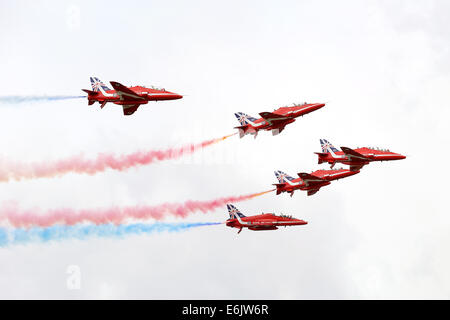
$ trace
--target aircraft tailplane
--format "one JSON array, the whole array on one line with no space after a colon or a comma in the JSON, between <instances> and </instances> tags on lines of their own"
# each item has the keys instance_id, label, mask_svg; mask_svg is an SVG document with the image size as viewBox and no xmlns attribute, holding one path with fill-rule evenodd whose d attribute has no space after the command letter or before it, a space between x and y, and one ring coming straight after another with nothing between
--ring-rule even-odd
<instances>
[{"instance_id":1,"label":"aircraft tailplane","mask_svg":"<svg viewBox=\"0 0 450 320\"><path fill-rule=\"evenodd\" d=\"M323 164L321 163L326 162L326 158L328 154L326 153L320 152L316 152L316 153L318 156L318 164Z\"/></svg>"},{"instance_id":2,"label":"aircraft tailplane","mask_svg":"<svg viewBox=\"0 0 450 320\"><path fill-rule=\"evenodd\" d=\"M81 90L85 92L88 94L88 105L91 105L95 103L96 102L95 97L97 94L98 93L90 90L84 89Z\"/></svg>"},{"instance_id":3,"label":"aircraft tailplane","mask_svg":"<svg viewBox=\"0 0 450 320\"><path fill-rule=\"evenodd\" d=\"M238 129L240 139L241 138L242 138L246 135L248 130L248 126L246 125L244 125L242 126L235 127L233 128Z\"/></svg>"}]
</instances>

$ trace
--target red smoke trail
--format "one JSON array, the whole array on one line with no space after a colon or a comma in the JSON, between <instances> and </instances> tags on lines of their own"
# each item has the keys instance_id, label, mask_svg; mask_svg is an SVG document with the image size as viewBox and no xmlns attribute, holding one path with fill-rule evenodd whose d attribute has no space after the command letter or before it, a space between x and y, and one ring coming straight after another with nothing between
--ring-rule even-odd
<instances>
[{"instance_id":1,"label":"red smoke trail","mask_svg":"<svg viewBox=\"0 0 450 320\"><path fill-rule=\"evenodd\" d=\"M167 203L155 206L136 206L120 208L116 207L105 209L91 209L75 210L66 208L49 210L43 214L36 214L36 210L29 210L21 211L15 206L6 206L0 210L0 223L3 224L7 223L13 227L48 227L56 224L71 225L88 222L96 224L101 224L112 223L117 225L125 222L130 219L137 219L141 220L150 219L160 219L167 215L173 215L179 217L185 217L190 214L197 212L201 212L205 213L216 209L220 207L224 207L226 203L245 201L272 191L275 189L262 192L239 196L226 197L208 201L187 201L183 203Z\"/></svg>"},{"instance_id":2,"label":"red smoke trail","mask_svg":"<svg viewBox=\"0 0 450 320\"><path fill-rule=\"evenodd\" d=\"M233 135L232 134L220 138L209 140L196 144L192 144L177 148L172 148L165 150L159 150L141 151L125 155L117 156L113 154L99 154L95 160L89 160L85 159L81 156L76 156L66 159L50 162L45 162L28 164L18 163L7 163L0 161L0 182L6 182L10 180L14 180L57 177L69 173L83 173L92 175L109 169L122 171L132 167L151 164L156 161L160 161L178 158L185 154L191 154L203 148L224 140Z\"/></svg>"}]
</instances>

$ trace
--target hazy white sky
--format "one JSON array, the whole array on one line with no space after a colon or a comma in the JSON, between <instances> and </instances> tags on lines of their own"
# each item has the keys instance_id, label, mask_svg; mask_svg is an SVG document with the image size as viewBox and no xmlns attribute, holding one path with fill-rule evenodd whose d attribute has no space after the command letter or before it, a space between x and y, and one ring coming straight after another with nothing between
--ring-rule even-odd
<instances>
[{"instance_id":1,"label":"hazy white sky","mask_svg":"<svg viewBox=\"0 0 450 320\"><path fill-rule=\"evenodd\" d=\"M293 196L270 194L235 205L247 215L268 211L289 213L310 223L304 226L269 232L236 231L221 225L179 233L165 233L114 239L92 239L0 247L0 298L239 299L347 299L450 298L449 216L445 205L448 173L442 160L448 159L450 78L448 17L450 6L446 1L221 1L68 1L2 1L0 5L0 75L1 95L83 94L80 89L90 87L89 76L130 85L157 85L186 96L181 100L152 103L138 110L132 117L124 117L119 106L88 107L85 100L0 106L0 159L31 161L52 160L83 153L88 157L103 151L121 153L180 145L230 134L237 123L233 113L239 111L254 115L293 102L326 102L327 106L298 120L277 137L261 132L257 139L233 137L192 157L119 172L108 171L94 176L80 175L0 184L0 203L15 201L23 208L87 208L197 200L264 191L276 182L273 171L279 169L290 174L322 168L313 152L320 151L319 138L326 138L336 146L381 146L409 156L405 161L367 165L360 174L332 183L310 198L302 191ZM81 290L68 290L66 272L69 265L80 266ZM224 221L227 217L226 207L214 212L189 216L185 221Z\"/></svg>"}]
</instances>

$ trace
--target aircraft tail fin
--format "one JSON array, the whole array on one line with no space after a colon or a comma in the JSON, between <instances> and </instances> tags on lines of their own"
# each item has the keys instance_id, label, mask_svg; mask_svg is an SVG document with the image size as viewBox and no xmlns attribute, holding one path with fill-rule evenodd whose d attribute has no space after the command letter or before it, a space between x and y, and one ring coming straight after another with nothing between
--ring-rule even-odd
<instances>
[{"instance_id":1,"label":"aircraft tail fin","mask_svg":"<svg viewBox=\"0 0 450 320\"><path fill-rule=\"evenodd\" d=\"M289 182L293 180L294 180L294 178L279 170L275 171L274 170L275 175L278 180L280 184L285 184L283 183Z\"/></svg>"},{"instance_id":2,"label":"aircraft tail fin","mask_svg":"<svg viewBox=\"0 0 450 320\"><path fill-rule=\"evenodd\" d=\"M336 149L330 142L325 139L320 139L321 146L322 148L322 152L325 153L331 153L333 154L339 151L339 150Z\"/></svg>"},{"instance_id":3,"label":"aircraft tail fin","mask_svg":"<svg viewBox=\"0 0 450 320\"><path fill-rule=\"evenodd\" d=\"M111 89L104 84L101 80L95 77L90 77L91 85L94 92L98 92L102 90L104 91L111 90Z\"/></svg>"},{"instance_id":4,"label":"aircraft tail fin","mask_svg":"<svg viewBox=\"0 0 450 320\"><path fill-rule=\"evenodd\" d=\"M237 217L241 218L246 217L232 204L227 204L228 214L229 212L230 218L231 219L237 219Z\"/></svg>"},{"instance_id":5,"label":"aircraft tail fin","mask_svg":"<svg viewBox=\"0 0 450 320\"><path fill-rule=\"evenodd\" d=\"M257 133L258 135L258 130L254 129L251 125L253 125L254 121L256 121L256 119L246 114L241 112L236 112L235 115L240 124L240 126L234 128L239 130L239 134L240 138L244 137L247 134L252 134L256 139Z\"/></svg>"},{"instance_id":6,"label":"aircraft tail fin","mask_svg":"<svg viewBox=\"0 0 450 320\"><path fill-rule=\"evenodd\" d=\"M257 119L246 114L241 112L236 112L235 115L237 119L241 125L241 126L245 126L249 124L253 124L256 120Z\"/></svg>"}]
</instances>

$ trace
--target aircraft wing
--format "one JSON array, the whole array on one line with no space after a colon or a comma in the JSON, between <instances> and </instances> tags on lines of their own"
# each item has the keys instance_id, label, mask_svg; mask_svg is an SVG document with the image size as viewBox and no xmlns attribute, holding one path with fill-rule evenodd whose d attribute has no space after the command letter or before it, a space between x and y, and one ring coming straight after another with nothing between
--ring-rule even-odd
<instances>
[{"instance_id":1,"label":"aircraft wing","mask_svg":"<svg viewBox=\"0 0 450 320\"><path fill-rule=\"evenodd\" d=\"M345 147L341 147L341 149L344 153L350 160L361 161L365 161L369 160L368 158L364 157L365 156L361 154L350 148Z\"/></svg>"},{"instance_id":2,"label":"aircraft wing","mask_svg":"<svg viewBox=\"0 0 450 320\"><path fill-rule=\"evenodd\" d=\"M364 164L358 164L350 165L350 171L358 171L366 164L362 163Z\"/></svg>"},{"instance_id":3,"label":"aircraft wing","mask_svg":"<svg viewBox=\"0 0 450 320\"><path fill-rule=\"evenodd\" d=\"M319 191L320 188L315 188L317 189L312 189L307 191L307 195L310 196L314 194Z\"/></svg>"},{"instance_id":4,"label":"aircraft wing","mask_svg":"<svg viewBox=\"0 0 450 320\"><path fill-rule=\"evenodd\" d=\"M322 183L328 181L324 179L307 173L298 173L298 176L308 185Z\"/></svg>"},{"instance_id":5,"label":"aircraft wing","mask_svg":"<svg viewBox=\"0 0 450 320\"><path fill-rule=\"evenodd\" d=\"M271 125L276 125L278 126L284 124L282 123L287 123L293 121L291 120L296 120L291 117L289 117L272 113L270 112L262 112L258 114Z\"/></svg>"},{"instance_id":6,"label":"aircraft wing","mask_svg":"<svg viewBox=\"0 0 450 320\"><path fill-rule=\"evenodd\" d=\"M123 111L124 115L131 115L137 110L140 105L141 104L137 104L135 105L122 105L123 107Z\"/></svg>"},{"instance_id":7,"label":"aircraft wing","mask_svg":"<svg viewBox=\"0 0 450 320\"><path fill-rule=\"evenodd\" d=\"M123 85L117 82L111 81L110 83L119 96L121 100L134 100L132 101L141 100L147 100L130 89Z\"/></svg>"}]
</instances>

